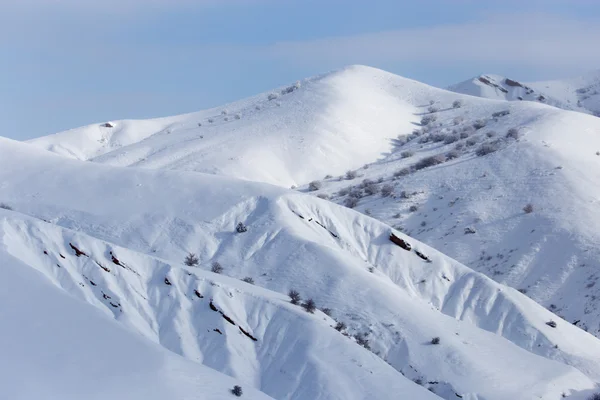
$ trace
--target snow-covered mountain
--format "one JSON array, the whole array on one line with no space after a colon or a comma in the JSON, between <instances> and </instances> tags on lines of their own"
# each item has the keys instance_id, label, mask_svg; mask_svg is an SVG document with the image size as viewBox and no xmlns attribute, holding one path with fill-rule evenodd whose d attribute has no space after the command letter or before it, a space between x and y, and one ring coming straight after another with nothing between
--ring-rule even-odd
<instances>
[{"instance_id":1,"label":"snow-covered mountain","mask_svg":"<svg viewBox=\"0 0 600 400\"><path fill-rule=\"evenodd\" d=\"M434 398L471 400L588 398L600 380L600 340L589 333L598 334L600 311L596 310L598 257L596 224L598 220L600 119L531 102L509 102L459 95L367 67L355 66L209 111L149 121L115 121L106 126L94 125L23 143L0 138L0 218L0 255L15 271L15 287L28 288L30 274L49 295L91 310L109 327L170 362L149 363L149 374L174 362L188 384L179 386L182 399L214 374L214 398L229 398L231 385L238 384L257 398L292 399ZM289 302L291 288L318 305L314 315ZM25 315L42 297L33 297L11 315ZM84 324L86 316L66 308L59 314ZM189 252L198 254L199 266L181 265ZM79 374L93 380L94 365L82 365ZM51 381L48 390L78 398ZM106 362L118 362L118 354L105 351ZM43 351L28 362L52 358ZM284 188L299 184L298 192Z\"/></svg>"},{"instance_id":2,"label":"snow-covered mountain","mask_svg":"<svg viewBox=\"0 0 600 400\"><path fill-rule=\"evenodd\" d=\"M581 76L569 79L525 83L498 75L490 74L485 74L451 86L447 89L458 93L487 98L513 101L518 100L535 101L550 105L567 110L572 110L591 114L600 117L600 71L595 71Z\"/></svg>"},{"instance_id":3,"label":"snow-covered mountain","mask_svg":"<svg viewBox=\"0 0 600 400\"><path fill-rule=\"evenodd\" d=\"M518 292L498 284L397 231L396 235L411 246L410 252L389 241L390 228L374 219L324 200L268 185L199 174L112 167L63 158L3 139L0 149L2 187L13 210L2 210L3 257L17 268L35 270L55 285L149 340L179 355L236 378L243 387L253 387L276 399L363 399L369 395L393 399L400 394L417 399L437 398L420 384L447 400L461 396L468 399L551 398L592 389L600 376L600 341L551 313ZM314 301L336 320L317 310L314 316L291 304L285 293L292 288ZM200 267L187 268L180 263L190 250L199 254ZM222 276L208 271L216 261L224 268ZM334 329L337 321L347 324L346 335ZM350 336L367 339L368 352ZM235 232L240 221L247 226L247 232ZM238 280L247 276L253 278L255 286ZM429 343L439 336L439 345ZM555 329L546 324L555 320ZM502 382L501 388L489 382Z\"/></svg>"}]
</instances>

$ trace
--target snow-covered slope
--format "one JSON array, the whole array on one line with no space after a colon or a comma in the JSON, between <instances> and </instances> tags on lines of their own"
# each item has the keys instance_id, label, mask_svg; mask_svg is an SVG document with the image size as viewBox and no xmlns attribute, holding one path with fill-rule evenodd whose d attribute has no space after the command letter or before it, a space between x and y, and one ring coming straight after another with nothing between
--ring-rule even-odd
<instances>
[{"instance_id":1,"label":"snow-covered slope","mask_svg":"<svg viewBox=\"0 0 600 400\"><path fill-rule=\"evenodd\" d=\"M422 91L422 84L366 67L352 67L345 70L310 79L295 85L217 108L181 116L147 121L117 121L112 128L97 124L33 140L32 144L67 156L121 166L137 166L147 168L175 169L222 174L238 178L277 184L287 187L304 183L320 177L322 170L327 169L338 174L372 161L391 149L391 141L399 132L409 129L414 108L396 94Z\"/></svg>"},{"instance_id":2,"label":"snow-covered slope","mask_svg":"<svg viewBox=\"0 0 600 400\"><path fill-rule=\"evenodd\" d=\"M508 101L522 100L536 101L564 109L578 111L591 114L600 117L600 71L595 71L585 75L570 79L524 83L501 76L489 74L479 76L469 80L450 86L449 90L459 93L491 99L510 100Z\"/></svg>"},{"instance_id":3,"label":"snow-covered slope","mask_svg":"<svg viewBox=\"0 0 600 400\"><path fill-rule=\"evenodd\" d=\"M396 232L397 237L411 244L410 252L389 241L390 228L376 220L330 202L272 186L195 173L112 167L68 159L7 140L0 140L0 178L3 200L14 210L0 210L1 253L5 259L18 260L18 268L35 268L56 286L83 300L142 336L178 354L236 378L245 387L254 387L277 399L358 399L371 398L457 399L557 398L563 393L583 398L600 378L600 341L552 314L518 292L498 284L410 238ZM332 328L337 323L318 310L314 316L291 304L283 293L294 287L306 298L312 297L320 308L328 307L333 318L348 325L348 337ZM180 264L188 251L199 253L201 267L189 268ZM207 271L216 260L225 268L223 276ZM352 335L367 338L371 353L357 344ZM249 231L237 234L234 226L243 221ZM246 276L254 278L255 286L237 280ZM435 395L414 383L411 379L434 391ZM439 345L430 344L433 337L440 337ZM557 323L555 328L546 325L551 319Z\"/></svg>"},{"instance_id":4,"label":"snow-covered slope","mask_svg":"<svg viewBox=\"0 0 600 400\"><path fill-rule=\"evenodd\" d=\"M2 278L0 282L0 313L2 328L0 335L0 384L2 388L2 398L14 400L53 399L70 400L91 399L96 400L113 399L160 400L169 399L232 399L231 390L239 381L176 355L125 329L97 310L68 296L31 267L1 249ZM259 400L273 399L249 387L244 387L244 398ZM4 220L5 212L0 217Z\"/></svg>"}]
</instances>

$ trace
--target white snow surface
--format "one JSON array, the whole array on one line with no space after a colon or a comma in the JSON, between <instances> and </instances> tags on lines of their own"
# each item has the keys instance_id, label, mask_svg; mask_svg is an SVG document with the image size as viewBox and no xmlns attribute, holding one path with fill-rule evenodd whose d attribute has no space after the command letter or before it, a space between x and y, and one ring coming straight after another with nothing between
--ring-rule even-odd
<instances>
[{"instance_id":1,"label":"white snow surface","mask_svg":"<svg viewBox=\"0 0 600 400\"><path fill-rule=\"evenodd\" d=\"M600 379L600 320L599 298L598 201L600 197L600 118L534 103L486 99L452 93L368 67L356 66L301 82L290 92L268 101L268 93L212 110L149 121L116 121L111 129L96 125L64 132L24 144L0 138L0 201L14 210L0 210L0 255L22 269L35 269L57 288L105 314L107 321L161 355L156 344L193 364L189 369L208 367L230 376L214 387L219 394L234 382L277 399L455 398L486 400L587 398ZM309 315L285 295L291 287L332 311L332 319L319 311ZM200 255L200 267L191 268L180 265L188 251ZM313 192L331 201L306 195L308 181L320 179L323 187ZM390 231L412 245L409 252L388 241ZM443 155L441 164L413 168L423 158ZM370 352L355 342L356 333L368 337ZM332 329L338 320L348 324L347 336ZM208 272L215 260L225 268L221 275ZM367 164L351 178L323 176L339 175ZM333 203L348 204L349 198L356 198L355 211ZM423 127L420 120L433 114L437 120ZM238 222L247 224L249 232L235 233ZM300 185L299 192L269 185ZM529 202L534 208L530 214L521 210ZM505 137L510 128L516 128L519 134ZM255 286L239 281L252 276ZM430 345L432 337L440 337L440 345ZM426 263L415 250L431 259Z\"/></svg>"},{"instance_id":2,"label":"white snow surface","mask_svg":"<svg viewBox=\"0 0 600 400\"><path fill-rule=\"evenodd\" d=\"M554 399L565 393L580 398L594 388L600 376L600 341L557 317L518 292L498 284L401 233L395 233L431 259L430 263L388 241L390 228L383 223L327 201L268 185L196 173L112 167L63 158L14 141L0 140L2 192L14 210L1 210L2 258L17 268L45 275L44 292L57 298L49 283L73 296L72 303L83 301L140 335L139 341L150 340L183 357L236 378L245 389L253 387L276 399L440 398L491 399ZM291 304L284 294L292 287L331 310L333 317L348 324L348 334L367 333L371 353L334 329L335 321L319 311L312 315ZM200 267L188 268L179 264L189 250L200 254ZM224 265L224 275L207 272L214 260ZM249 226L246 233L234 232L239 221ZM255 286L237 280L245 276L254 277ZM194 375L195 368L182 367L186 376ZM32 307L32 299L27 308L15 313L25 316ZM440 345L429 344L433 336L440 336ZM29 284L16 274L14 279L22 286ZM557 321L557 329L545 325L550 320ZM256 338L256 342L242 333L241 328ZM410 380L418 380L435 395ZM82 366L81 375L94 375Z\"/></svg>"},{"instance_id":3,"label":"white snow surface","mask_svg":"<svg viewBox=\"0 0 600 400\"><path fill-rule=\"evenodd\" d=\"M454 92L491 99L536 101L567 110L572 110L600 116L600 69L574 78L558 80L534 82L522 82L494 74L485 74L451 86L448 89Z\"/></svg>"}]
</instances>

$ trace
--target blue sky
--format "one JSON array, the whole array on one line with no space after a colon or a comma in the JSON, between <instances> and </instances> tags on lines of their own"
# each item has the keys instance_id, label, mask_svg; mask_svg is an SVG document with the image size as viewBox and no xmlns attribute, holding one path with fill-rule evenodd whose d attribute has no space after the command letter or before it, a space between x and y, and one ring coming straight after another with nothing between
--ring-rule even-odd
<instances>
[{"instance_id":1,"label":"blue sky","mask_svg":"<svg viewBox=\"0 0 600 400\"><path fill-rule=\"evenodd\" d=\"M351 64L366 64L438 86L445 86L482 73L496 73L527 81L566 77L600 68L600 53L596 49L600 39L600 2L593 0L424 0L416 1L382 0L82 0L0 0L3 10L0 16L0 101L1 135L17 139L28 139L91 123L124 118L145 118L179 114L219 105L313 75Z\"/></svg>"}]
</instances>

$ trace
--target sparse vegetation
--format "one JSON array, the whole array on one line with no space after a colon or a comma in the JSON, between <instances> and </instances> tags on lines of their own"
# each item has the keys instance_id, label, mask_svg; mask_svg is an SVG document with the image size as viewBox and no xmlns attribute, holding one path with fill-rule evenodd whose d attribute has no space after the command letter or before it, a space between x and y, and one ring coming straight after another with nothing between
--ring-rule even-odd
<instances>
[{"instance_id":1,"label":"sparse vegetation","mask_svg":"<svg viewBox=\"0 0 600 400\"><path fill-rule=\"evenodd\" d=\"M460 100L456 100L452 103L452 107L456 109L457 108L461 108L463 104L464 103Z\"/></svg>"},{"instance_id":2,"label":"sparse vegetation","mask_svg":"<svg viewBox=\"0 0 600 400\"><path fill-rule=\"evenodd\" d=\"M476 155L479 156L484 156L491 153L495 152L500 149L500 143L499 141L495 141L493 142L488 142L481 144L477 150L476 151Z\"/></svg>"},{"instance_id":3,"label":"sparse vegetation","mask_svg":"<svg viewBox=\"0 0 600 400\"><path fill-rule=\"evenodd\" d=\"M366 349L370 349L369 341L366 336L368 334L358 333L354 335L356 342L356 343L366 348Z\"/></svg>"},{"instance_id":4,"label":"sparse vegetation","mask_svg":"<svg viewBox=\"0 0 600 400\"><path fill-rule=\"evenodd\" d=\"M236 227L236 231L239 233L242 233L247 232L247 227L241 222L239 222Z\"/></svg>"},{"instance_id":5,"label":"sparse vegetation","mask_svg":"<svg viewBox=\"0 0 600 400\"><path fill-rule=\"evenodd\" d=\"M344 204L346 207L350 208L354 208L358 205L359 199L358 199L354 197L349 197L345 199Z\"/></svg>"},{"instance_id":6,"label":"sparse vegetation","mask_svg":"<svg viewBox=\"0 0 600 400\"><path fill-rule=\"evenodd\" d=\"M392 185L388 184L384 185L383 185L381 189L381 195L384 197L388 197L393 193L394 189L394 188Z\"/></svg>"},{"instance_id":7,"label":"sparse vegetation","mask_svg":"<svg viewBox=\"0 0 600 400\"><path fill-rule=\"evenodd\" d=\"M504 111L494 112L492 115L492 117L497 118L508 115L510 114L510 110L502 110Z\"/></svg>"},{"instance_id":8,"label":"sparse vegetation","mask_svg":"<svg viewBox=\"0 0 600 400\"><path fill-rule=\"evenodd\" d=\"M464 117L460 116L453 118L453 124L455 125L459 125L464 122Z\"/></svg>"},{"instance_id":9,"label":"sparse vegetation","mask_svg":"<svg viewBox=\"0 0 600 400\"><path fill-rule=\"evenodd\" d=\"M393 173L394 177L396 177L405 176L410 174L410 169L408 168L404 168L399 170Z\"/></svg>"},{"instance_id":10,"label":"sparse vegetation","mask_svg":"<svg viewBox=\"0 0 600 400\"><path fill-rule=\"evenodd\" d=\"M471 227L466 227L464 230L464 234L475 234L476 232L475 228Z\"/></svg>"},{"instance_id":11,"label":"sparse vegetation","mask_svg":"<svg viewBox=\"0 0 600 400\"><path fill-rule=\"evenodd\" d=\"M326 308L322 308L321 311L325 314L329 316L331 316L332 312L333 311L329 308L325 307Z\"/></svg>"},{"instance_id":12,"label":"sparse vegetation","mask_svg":"<svg viewBox=\"0 0 600 400\"><path fill-rule=\"evenodd\" d=\"M507 132L506 136L507 138L511 138L516 140L520 138L520 133L518 129L516 128L510 128Z\"/></svg>"},{"instance_id":13,"label":"sparse vegetation","mask_svg":"<svg viewBox=\"0 0 600 400\"><path fill-rule=\"evenodd\" d=\"M214 274L215 273L219 274L223 272L223 268L219 262L218 261L214 261L211 266L211 270Z\"/></svg>"},{"instance_id":14,"label":"sparse vegetation","mask_svg":"<svg viewBox=\"0 0 600 400\"><path fill-rule=\"evenodd\" d=\"M404 151L401 153L401 157L404 158L408 158L413 156L414 154L414 152L412 151Z\"/></svg>"},{"instance_id":15,"label":"sparse vegetation","mask_svg":"<svg viewBox=\"0 0 600 400\"><path fill-rule=\"evenodd\" d=\"M310 191L316 191L322 188L322 183L319 181L315 181L317 180L310 182L308 186Z\"/></svg>"},{"instance_id":16,"label":"sparse vegetation","mask_svg":"<svg viewBox=\"0 0 600 400\"><path fill-rule=\"evenodd\" d=\"M318 196L316 197L327 200L329 199L329 196L327 194L321 193L316 195Z\"/></svg>"},{"instance_id":17,"label":"sparse vegetation","mask_svg":"<svg viewBox=\"0 0 600 400\"><path fill-rule=\"evenodd\" d=\"M534 207L533 204L529 203L523 207L523 211L527 214L532 213L534 211Z\"/></svg>"},{"instance_id":18,"label":"sparse vegetation","mask_svg":"<svg viewBox=\"0 0 600 400\"><path fill-rule=\"evenodd\" d=\"M292 304L297 305L300 303L301 299L300 293L297 291L293 289L291 289L288 293L289 298L290 296L291 302Z\"/></svg>"},{"instance_id":19,"label":"sparse vegetation","mask_svg":"<svg viewBox=\"0 0 600 400\"><path fill-rule=\"evenodd\" d=\"M336 330L340 332L344 331L347 327L345 323L343 322L337 322L337 323L334 328Z\"/></svg>"},{"instance_id":20,"label":"sparse vegetation","mask_svg":"<svg viewBox=\"0 0 600 400\"><path fill-rule=\"evenodd\" d=\"M414 205L412 205L409 207L409 211L412 212L416 212L418 210L418 206Z\"/></svg>"},{"instance_id":21,"label":"sparse vegetation","mask_svg":"<svg viewBox=\"0 0 600 400\"><path fill-rule=\"evenodd\" d=\"M471 137L466 140L465 144L470 147L476 145L478 141L478 137Z\"/></svg>"},{"instance_id":22,"label":"sparse vegetation","mask_svg":"<svg viewBox=\"0 0 600 400\"><path fill-rule=\"evenodd\" d=\"M447 135L444 139L444 144L451 144L456 142L460 139L459 135Z\"/></svg>"},{"instance_id":23,"label":"sparse vegetation","mask_svg":"<svg viewBox=\"0 0 600 400\"><path fill-rule=\"evenodd\" d=\"M486 126L487 122L486 121L482 119L477 119L479 120L474 121L473 126L476 130L478 130Z\"/></svg>"},{"instance_id":24,"label":"sparse vegetation","mask_svg":"<svg viewBox=\"0 0 600 400\"><path fill-rule=\"evenodd\" d=\"M348 170L345 175L345 179L350 180L355 179L357 177L357 173L356 171Z\"/></svg>"},{"instance_id":25,"label":"sparse vegetation","mask_svg":"<svg viewBox=\"0 0 600 400\"><path fill-rule=\"evenodd\" d=\"M445 154L447 160L450 160L458 158L460 156L460 152L457 150L452 150Z\"/></svg>"},{"instance_id":26,"label":"sparse vegetation","mask_svg":"<svg viewBox=\"0 0 600 400\"><path fill-rule=\"evenodd\" d=\"M445 162L446 161L446 157L442 154L438 154L438 155L427 157L420 160L415 164L415 169L419 170L422 169L440 164Z\"/></svg>"},{"instance_id":27,"label":"sparse vegetation","mask_svg":"<svg viewBox=\"0 0 600 400\"><path fill-rule=\"evenodd\" d=\"M555 321L551 320L547 322L546 321L546 325L551 326L549 327L555 328L557 327L557 323Z\"/></svg>"},{"instance_id":28,"label":"sparse vegetation","mask_svg":"<svg viewBox=\"0 0 600 400\"><path fill-rule=\"evenodd\" d=\"M302 305L306 312L313 314L316 309L316 305L315 301L311 298L307 299Z\"/></svg>"},{"instance_id":29,"label":"sparse vegetation","mask_svg":"<svg viewBox=\"0 0 600 400\"><path fill-rule=\"evenodd\" d=\"M199 260L198 256L194 253L189 253L185 258L184 263L185 265L190 266L194 266L198 265L199 261Z\"/></svg>"},{"instance_id":30,"label":"sparse vegetation","mask_svg":"<svg viewBox=\"0 0 600 400\"><path fill-rule=\"evenodd\" d=\"M272 93L268 95L268 99L269 101L274 100L278 98L278 94L274 93Z\"/></svg>"},{"instance_id":31,"label":"sparse vegetation","mask_svg":"<svg viewBox=\"0 0 600 400\"><path fill-rule=\"evenodd\" d=\"M600 400L600 392L592 394L590 397L589 396L587 400Z\"/></svg>"},{"instance_id":32,"label":"sparse vegetation","mask_svg":"<svg viewBox=\"0 0 600 400\"><path fill-rule=\"evenodd\" d=\"M243 281L250 284L254 284L255 283L253 278L251 277L245 277L241 280Z\"/></svg>"},{"instance_id":33,"label":"sparse vegetation","mask_svg":"<svg viewBox=\"0 0 600 400\"><path fill-rule=\"evenodd\" d=\"M424 116L421 120L421 125L424 126L428 125L431 123L436 121L437 119L438 118L434 115L432 114Z\"/></svg>"},{"instance_id":34,"label":"sparse vegetation","mask_svg":"<svg viewBox=\"0 0 600 400\"><path fill-rule=\"evenodd\" d=\"M232 393L233 394L238 397L241 397L243 393L241 386L237 385L235 385L231 391Z\"/></svg>"},{"instance_id":35,"label":"sparse vegetation","mask_svg":"<svg viewBox=\"0 0 600 400\"><path fill-rule=\"evenodd\" d=\"M435 106L431 105L433 106L428 107L428 112L431 113L435 113L439 111L439 108Z\"/></svg>"},{"instance_id":36,"label":"sparse vegetation","mask_svg":"<svg viewBox=\"0 0 600 400\"><path fill-rule=\"evenodd\" d=\"M440 344L440 339L439 337L435 337L431 339L431 343L432 345L436 345Z\"/></svg>"},{"instance_id":37,"label":"sparse vegetation","mask_svg":"<svg viewBox=\"0 0 600 400\"><path fill-rule=\"evenodd\" d=\"M7 204L5 203L0 203L0 208L8 210L13 210L13 208Z\"/></svg>"}]
</instances>

